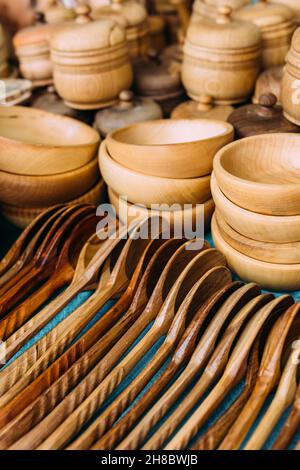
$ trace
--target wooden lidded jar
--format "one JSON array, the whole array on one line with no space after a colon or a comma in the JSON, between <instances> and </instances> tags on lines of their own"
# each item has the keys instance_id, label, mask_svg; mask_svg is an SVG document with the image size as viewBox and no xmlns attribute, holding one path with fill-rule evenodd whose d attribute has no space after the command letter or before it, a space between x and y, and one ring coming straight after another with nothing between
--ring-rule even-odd
<instances>
[{"instance_id":1,"label":"wooden lidded jar","mask_svg":"<svg viewBox=\"0 0 300 470\"><path fill-rule=\"evenodd\" d=\"M51 41L51 56L53 65L54 81L55 88L67 105L76 109L96 109L109 106L115 103L121 90L130 88L133 76L128 54L128 49L124 30L113 20L106 18L96 21L91 21L90 15L90 8L86 5L77 8L77 18L75 24L56 34Z\"/></svg>"},{"instance_id":2,"label":"wooden lidded jar","mask_svg":"<svg viewBox=\"0 0 300 470\"><path fill-rule=\"evenodd\" d=\"M284 112L284 116L290 121L300 126L300 26L294 34L292 41L291 47L287 55L287 61L283 73L281 84L281 102Z\"/></svg>"},{"instance_id":3,"label":"wooden lidded jar","mask_svg":"<svg viewBox=\"0 0 300 470\"><path fill-rule=\"evenodd\" d=\"M118 104L110 108L98 111L95 117L94 127L98 130L102 137L106 137L111 132L122 127L140 122L149 120L162 119L162 111L159 105L152 100L135 98L133 92L129 90L125 90L120 93Z\"/></svg>"},{"instance_id":4,"label":"wooden lidded jar","mask_svg":"<svg viewBox=\"0 0 300 470\"><path fill-rule=\"evenodd\" d=\"M185 102L176 107L173 111L171 117L173 119L202 119L200 118L219 120L227 121L227 119L234 109L231 105L216 105L212 97L208 95L203 95L199 97L199 102L191 100Z\"/></svg>"},{"instance_id":5,"label":"wooden lidded jar","mask_svg":"<svg viewBox=\"0 0 300 470\"><path fill-rule=\"evenodd\" d=\"M300 132L300 128L290 122L283 116L282 107L277 104L277 99L275 95L271 93L260 96L258 105L252 104L242 106L232 112L227 121L232 124L235 130L235 138L242 138L254 135L273 133L296 133Z\"/></svg>"},{"instance_id":6,"label":"wooden lidded jar","mask_svg":"<svg viewBox=\"0 0 300 470\"><path fill-rule=\"evenodd\" d=\"M237 10L250 3L251 3L251 0L195 0L193 6L192 20L202 18L215 18L216 13L216 9L220 7L225 5L230 7L233 11Z\"/></svg>"},{"instance_id":7,"label":"wooden lidded jar","mask_svg":"<svg viewBox=\"0 0 300 470\"><path fill-rule=\"evenodd\" d=\"M297 25L300 25L300 4L299 0L271 0L275 3L277 3L285 5L289 7L294 12L295 16L295 21Z\"/></svg>"},{"instance_id":8,"label":"wooden lidded jar","mask_svg":"<svg viewBox=\"0 0 300 470\"><path fill-rule=\"evenodd\" d=\"M67 8L61 4L58 0L50 0L48 6L45 10L44 12L45 16L45 19L47 23L52 24L61 22L75 20L76 16L74 9L70 8Z\"/></svg>"},{"instance_id":9,"label":"wooden lidded jar","mask_svg":"<svg viewBox=\"0 0 300 470\"><path fill-rule=\"evenodd\" d=\"M251 22L240 21L233 18L231 7L223 6L218 8L215 22L207 18L191 21L184 46L184 55L182 69L182 80L189 96L195 101L199 101L201 95L212 95L216 104L231 104L243 102L251 95L260 69L261 47L261 36L259 28Z\"/></svg>"},{"instance_id":10,"label":"wooden lidded jar","mask_svg":"<svg viewBox=\"0 0 300 470\"><path fill-rule=\"evenodd\" d=\"M260 0L255 4L249 5L237 11L235 15L238 19L252 22L260 28L262 35L262 65L264 69L280 65L284 65L286 55L289 49L293 33L296 27L293 11L285 5L273 3L267 0Z\"/></svg>"},{"instance_id":11,"label":"wooden lidded jar","mask_svg":"<svg viewBox=\"0 0 300 470\"><path fill-rule=\"evenodd\" d=\"M147 11L144 6L139 3L133 1L111 0L111 4L98 8L92 9L92 17L97 20L102 18L107 17L112 19L125 29L127 42L128 42L129 56L133 59L137 57L145 56L150 45L150 38Z\"/></svg>"}]
</instances>

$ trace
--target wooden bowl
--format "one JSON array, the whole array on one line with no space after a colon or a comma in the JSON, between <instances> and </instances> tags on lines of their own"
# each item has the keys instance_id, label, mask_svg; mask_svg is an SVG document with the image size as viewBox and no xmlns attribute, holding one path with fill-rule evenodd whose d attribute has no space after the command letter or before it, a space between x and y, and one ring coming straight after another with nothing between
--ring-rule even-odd
<instances>
[{"instance_id":1,"label":"wooden bowl","mask_svg":"<svg viewBox=\"0 0 300 470\"><path fill-rule=\"evenodd\" d=\"M216 120L200 119L194 119L168 120L158 120L139 123L113 132L107 138L107 148L111 156L119 163L135 171L150 175L171 178L192 178L211 174L213 157L220 148L233 140L233 127L228 123Z\"/></svg>"},{"instance_id":2,"label":"wooden bowl","mask_svg":"<svg viewBox=\"0 0 300 470\"><path fill-rule=\"evenodd\" d=\"M214 243L217 249L225 255L229 268L235 272L241 279L247 282L254 282L262 286L263 288L278 291L290 291L299 290L300 280L300 264L280 264L268 263L251 258L237 251L224 241L220 233L215 217L214 215L212 221L212 235Z\"/></svg>"},{"instance_id":3,"label":"wooden bowl","mask_svg":"<svg viewBox=\"0 0 300 470\"><path fill-rule=\"evenodd\" d=\"M36 217L46 208L22 208L10 205L4 204L0 204L0 211L5 218L14 225L24 228ZM104 181L100 180L92 189L83 195L77 198L70 201L65 201L65 204L71 205L78 204L92 204L96 206L102 202L106 191L106 187Z\"/></svg>"},{"instance_id":4,"label":"wooden bowl","mask_svg":"<svg viewBox=\"0 0 300 470\"><path fill-rule=\"evenodd\" d=\"M97 152L100 139L97 131L76 120L39 110L30 108L15 106L17 107L0 107L0 170L25 175L50 175L68 172L77 169L90 162Z\"/></svg>"},{"instance_id":5,"label":"wooden bowl","mask_svg":"<svg viewBox=\"0 0 300 470\"><path fill-rule=\"evenodd\" d=\"M64 202L76 198L85 193L96 184L99 178L98 160L95 158L84 166L72 171L55 175L43 176L33 176L21 175L0 171L0 201L10 205L29 208L46 207Z\"/></svg>"},{"instance_id":6,"label":"wooden bowl","mask_svg":"<svg viewBox=\"0 0 300 470\"><path fill-rule=\"evenodd\" d=\"M216 206L228 224L240 234L258 241L276 243L287 243L300 241L300 216L271 216L255 213L244 209L234 204L222 193L217 184L214 174L212 174L211 183L211 192Z\"/></svg>"},{"instance_id":7,"label":"wooden bowl","mask_svg":"<svg viewBox=\"0 0 300 470\"><path fill-rule=\"evenodd\" d=\"M227 223L222 216L220 212L217 209L215 215L219 231L224 241L236 250L245 255L258 260L268 262L279 264L295 264L300 263L300 242L288 243L269 243L257 241L241 235L233 229Z\"/></svg>"},{"instance_id":8,"label":"wooden bowl","mask_svg":"<svg viewBox=\"0 0 300 470\"><path fill-rule=\"evenodd\" d=\"M149 176L129 169L124 167L112 159L107 150L105 140L100 147L99 154L99 161L101 174L106 182L116 193L127 197L131 202L143 204L149 207L153 204L192 204L201 203L207 200L211 197L210 186L210 176L206 176L198 178L182 179L163 178L154 176Z\"/></svg>"},{"instance_id":9,"label":"wooden bowl","mask_svg":"<svg viewBox=\"0 0 300 470\"><path fill-rule=\"evenodd\" d=\"M241 207L258 213L270 215L300 215L300 167L299 163L300 143L300 136L293 134L265 134L245 138L228 145L217 153L214 160L214 171L219 187L228 199Z\"/></svg>"},{"instance_id":10,"label":"wooden bowl","mask_svg":"<svg viewBox=\"0 0 300 470\"><path fill-rule=\"evenodd\" d=\"M193 225L204 213L204 224L205 230L209 229L212 215L215 207L213 199L210 199L203 204L204 208L197 207L195 206L190 209L185 209L185 211L179 210L174 211L162 210L163 211L155 210L151 210L151 215L165 217L172 227L177 223L181 223L183 220L183 214L187 221L192 220ZM133 204L120 197L110 187L108 190L109 200L114 207L117 215L124 224L126 220L130 223L134 220L139 219L144 219L150 215L150 210L142 206L133 205Z\"/></svg>"}]
</instances>

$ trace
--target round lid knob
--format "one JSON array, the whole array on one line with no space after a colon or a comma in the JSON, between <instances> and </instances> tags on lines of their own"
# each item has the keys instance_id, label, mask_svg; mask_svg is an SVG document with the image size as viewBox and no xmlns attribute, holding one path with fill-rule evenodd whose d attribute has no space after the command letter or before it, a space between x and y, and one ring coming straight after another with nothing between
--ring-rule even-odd
<instances>
[{"instance_id":1,"label":"round lid knob","mask_svg":"<svg viewBox=\"0 0 300 470\"><path fill-rule=\"evenodd\" d=\"M216 22L219 24L225 24L230 22L231 20L232 9L230 6L226 5L222 5L217 9L217 13Z\"/></svg>"},{"instance_id":2,"label":"round lid knob","mask_svg":"<svg viewBox=\"0 0 300 470\"><path fill-rule=\"evenodd\" d=\"M277 102L277 97L272 93L265 93L267 94L262 94L259 98L259 105L260 105L267 108L271 108L275 106Z\"/></svg>"},{"instance_id":3,"label":"round lid knob","mask_svg":"<svg viewBox=\"0 0 300 470\"><path fill-rule=\"evenodd\" d=\"M119 95L119 99L121 102L130 103L132 102L134 97L134 93L130 90L122 90Z\"/></svg>"},{"instance_id":4,"label":"round lid knob","mask_svg":"<svg viewBox=\"0 0 300 470\"><path fill-rule=\"evenodd\" d=\"M91 18L90 16L91 10L90 6L86 4L82 4L77 7L75 11L76 13L76 23L79 24L83 24L91 22Z\"/></svg>"}]
</instances>

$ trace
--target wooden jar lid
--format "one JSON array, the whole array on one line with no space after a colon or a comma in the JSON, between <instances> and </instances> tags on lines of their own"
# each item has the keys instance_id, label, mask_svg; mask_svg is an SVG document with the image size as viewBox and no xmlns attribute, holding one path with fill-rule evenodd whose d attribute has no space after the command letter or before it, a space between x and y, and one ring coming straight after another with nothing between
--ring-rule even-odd
<instances>
[{"instance_id":1,"label":"wooden jar lid","mask_svg":"<svg viewBox=\"0 0 300 470\"><path fill-rule=\"evenodd\" d=\"M132 1L128 2L124 2L121 0L113 0L109 5L105 5L101 7L93 7L93 2L91 2L92 12L92 16L94 19L98 19L104 16L110 17L120 24L125 28L133 26L137 26L144 23L147 19L147 12L144 6L139 3Z\"/></svg>"},{"instance_id":2,"label":"wooden jar lid","mask_svg":"<svg viewBox=\"0 0 300 470\"><path fill-rule=\"evenodd\" d=\"M119 96L119 102L114 106L100 111L96 114L95 119L94 126L100 133L104 137L114 130L139 122L148 120L161 119L162 117L162 111L159 105L155 102L153 100L147 99L136 98L131 90L123 90Z\"/></svg>"},{"instance_id":3,"label":"wooden jar lid","mask_svg":"<svg viewBox=\"0 0 300 470\"><path fill-rule=\"evenodd\" d=\"M148 58L142 58L135 61L133 65L134 69L135 89L139 95L156 94L167 94L178 91L182 88L180 74L179 70L172 66L169 61L163 59L157 55L156 51L149 49Z\"/></svg>"},{"instance_id":4,"label":"wooden jar lid","mask_svg":"<svg viewBox=\"0 0 300 470\"><path fill-rule=\"evenodd\" d=\"M257 26L250 22L241 21L232 16L232 8L225 6L221 6L216 11L216 15L214 20L206 18L201 18L195 21L191 21L187 32L187 41L192 44L213 50L240 50L258 47L261 41L261 36L259 28Z\"/></svg>"},{"instance_id":5,"label":"wooden jar lid","mask_svg":"<svg viewBox=\"0 0 300 470\"><path fill-rule=\"evenodd\" d=\"M227 121L233 125L235 129L236 138L241 138L259 134L276 133L296 133L300 132L300 128L284 118L281 106L277 105L277 97L271 93L268 94L261 95L259 99L259 105L252 104L243 106L232 112Z\"/></svg>"},{"instance_id":6,"label":"wooden jar lid","mask_svg":"<svg viewBox=\"0 0 300 470\"><path fill-rule=\"evenodd\" d=\"M299 0L272 0L274 4L275 3L283 4L285 5L292 9L296 16L296 18L295 18L297 23L300 23L300 4Z\"/></svg>"},{"instance_id":7,"label":"wooden jar lid","mask_svg":"<svg viewBox=\"0 0 300 470\"><path fill-rule=\"evenodd\" d=\"M294 23L294 14L292 10L288 7L280 3L274 3L267 0L258 0L257 3L246 6L239 10L235 13L235 17L247 21L251 21L254 23L264 32L272 31L280 33L279 27L286 25L287 29L289 25Z\"/></svg>"},{"instance_id":8,"label":"wooden jar lid","mask_svg":"<svg viewBox=\"0 0 300 470\"><path fill-rule=\"evenodd\" d=\"M232 106L226 105L216 105L212 97L208 95L201 95L198 102L191 100L185 102L176 107L172 113L171 118L176 119L206 118L211 119L227 121L227 119L234 109Z\"/></svg>"},{"instance_id":9,"label":"wooden jar lid","mask_svg":"<svg viewBox=\"0 0 300 470\"><path fill-rule=\"evenodd\" d=\"M45 13L45 19L47 23L51 24L60 23L60 22L73 20L77 17L76 16L74 9L70 8L67 8L60 3L56 0L50 0L48 8L47 7L44 13Z\"/></svg>"},{"instance_id":10,"label":"wooden jar lid","mask_svg":"<svg viewBox=\"0 0 300 470\"><path fill-rule=\"evenodd\" d=\"M281 83L283 75L283 66L278 66L276 67L272 67L268 69L261 73L256 82L255 91L252 101L254 104L258 104L260 96L267 93L271 93L275 95L277 99L277 103L280 104L280 91Z\"/></svg>"},{"instance_id":11,"label":"wooden jar lid","mask_svg":"<svg viewBox=\"0 0 300 470\"><path fill-rule=\"evenodd\" d=\"M195 16L199 16L209 18L215 18L217 8L224 5L228 6L232 8L232 10L236 10L250 3L251 0L195 0L193 6L193 12Z\"/></svg>"},{"instance_id":12,"label":"wooden jar lid","mask_svg":"<svg viewBox=\"0 0 300 470\"><path fill-rule=\"evenodd\" d=\"M31 46L41 47L44 46L48 47L51 37L54 33L58 31L58 25L44 24L40 23L33 26L24 28L17 33L16 34L13 39L13 44L16 49Z\"/></svg>"}]
</instances>

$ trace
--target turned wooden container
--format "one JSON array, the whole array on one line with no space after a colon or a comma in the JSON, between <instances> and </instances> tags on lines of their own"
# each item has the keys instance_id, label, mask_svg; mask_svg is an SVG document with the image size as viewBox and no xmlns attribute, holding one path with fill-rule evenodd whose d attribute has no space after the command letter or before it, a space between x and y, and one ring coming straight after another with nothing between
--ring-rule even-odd
<instances>
[{"instance_id":1,"label":"turned wooden container","mask_svg":"<svg viewBox=\"0 0 300 470\"><path fill-rule=\"evenodd\" d=\"M298 28L294 34L292 41L291 47L287 55L287 61L284 70L281 85L281 101L285 117L290 121L297 125L300 125L300 28Z\"/></svg>"},{"instance_id":2,"label":"turned wooden container","mask_svg":"<svg viewBox=\"0 0 300 470\"><path fill-rule=\"evenodd\" d=\"M23 77L32 81L34 86L45 86L53 82L53 69L50 57L50 43L51 37L61 26L55 25L39 24L34 26L25 28L19 31L13 38L13 43L17 57L20 63L20 71Z\"/></svg>"},{"instance_id":3,"label":"turned wooden container","mask_svg":"<svg viewBox=\"0 0 300 470\"><path fill-rule=\"evenodd\" d=\"M295 14L295 23L296 21L297 25L300 25L300 4L299 0L271 0L274 2L272 3L277 3L285 5L289 7Z\"/></svg>"},{"instance_id":4,"label":"turned wooden container","mask_svg":"<svg viewBox=\"0 0 300 470\"><path fill-rule=\"evenodd\" d=\"M203 94L212 96L217 104L231 104L245 101L251 94L260 68L261 46L261 36L259 28L251 22L245 22L233 19L231 7L219 7L215 21L207 19L201 19L190 22L184 47L184 56L182 68L182 80L189 96L197 102Z\"/></svg>"},{"instance_id":5,"label":"turned wooden container","mask_svg":"<svg viewBox=\"0 0 300 470\"><path fill-rule=\"evenodd\" d=\"M124 30L113 20L106 18L96 21L91 21L89 14L91 9L85 5L77 9L77 18L75 24L56 34L51 41L51 56L53 64L53 71L55 88L68 106L77 109L97 109L109 106L115 103L120 92L124 89L130 88L132 81L132 72Z\"/></svg>"},{"instance_id":6,"label":"turned wooden container","mask_svg":"<svg viewBox=\"0 0 300 470\"><path fill-rule=\"evenodd\" d=\"M76 16L74 9L70 8L67 8L63 5L57 0L50 0L47 7L44 9L45 19L47 23L52 24L68 21L75 20Z\"/></svg>"},{"instance_id":7,"label":"turned wooden container","mask_svg":"<svg viewBox=\"0 0 300 470\"><path fill-rule=\"evenodd\" d=\"M169 117L173 109L179 104L186 100L186 96L181 83L180 72L180 68L168 60L161 59L153 49L148 52L148 58L142 58L134 62L134 88L137 96L144 98L150 98L157 102L162 108L164 117Z\"/></svg>"},{"instance_id":8,"label":"turned wooden container","mask_svg":"<svg viewBox=\"0 0 300 470\"><path fill-rule=\"evenodd\" d=\"M94 128L99 131L100 135L104 137L108 134L117 129L133 124L144 121L154 120L162 118L162 111L159 105L151 99L145 99L135 98L133 92L128 90L123 90L119 96L119 101L115 106L102 110L98 111L95 117Z\"/></svg>"},{"instance_id":9,"label":"turned wooden container","mask_svg":"<svg viewBox=\"0 0 300 470\"><path fill-rule=\"evenodd\" d=\"M272 3L267 0L260 0L255 4L249 5L239 10L235 13L235 17L241 20L250 21L257 25L260 29L262 34L262 65L264 69L280 65L284 65L286 55L289 49L293 33L296 27L294 19L294 12L285 5Z\"/></svg>"},{"instance_id":10,"label":"turned wooden container","mask_svg":"<svg viewBox=\"0 0 300 470\"><path fill-rule=\"evenodd\" d=\"M229 7L233 10L237 10L250 3L251 3L251 0L195 0L193 5L192 20L203 18L215 18L217 8L225 5Z\"/></svg>"},{"instance_id":11,"label":"turned wooden container","mask_svg":"<svg viewBox=\"0 0 300 470\"><path fill-rule=\"evenodd\" d=\"M277 133L300 133L300 128L287 120L283 115L282 107L277 104L276 96L271 93L267 94L261 95L258 104L251 104L240 107L232 112L227 121L232 124L235 130L235 138L241 138L260 134Z\"/></svg>"},{"instance_id":12,"label":"turned wooden container","mask_svg":"<svg viewBox=\"0 0 300 470\"><path fill-rule=\"evenodd\" d=\"M280 93L281 83L283 75L283 66L276 66L278 67L273 67L262 72L256 81L255 90L252 100L253 103L257 105L259 98L262 94L271 93L275 95L279 104L280 102Z\"/></svg>"},{"instance_id":13,"label":"turned wooden container","mask_svg":"<svg viewBox=\"0 0 300 470\"><path fill-rule=\"evenodd\" d=\"M147 12L144 6L139 3L133 1L111 0L111 4L100 7L96 7L92 9L92 17L96 20L103 18L109 18L117 22L120 26L124 28L126 33L126 39L128 43L128 47L130 58L134 59L135 57L145 56L150 45L149 27L148 23Z\"/></svg>"},{"instance_id":14,"label":"turned wooden container","mask_svg":"<svg viewBox=\"0 0 300 470\"><path fill-rule=\"evenodd\" d=\"M208 95L203 95L199 97L199 102L191 100L185 102L176 107L173 111L171 117L173 119L190 119L197 118L195 119L203 118L210 119L227 121L229 115L233 112L234 108L229 105L216 105L212 97Z\"/></svg>"}]
</instances>

